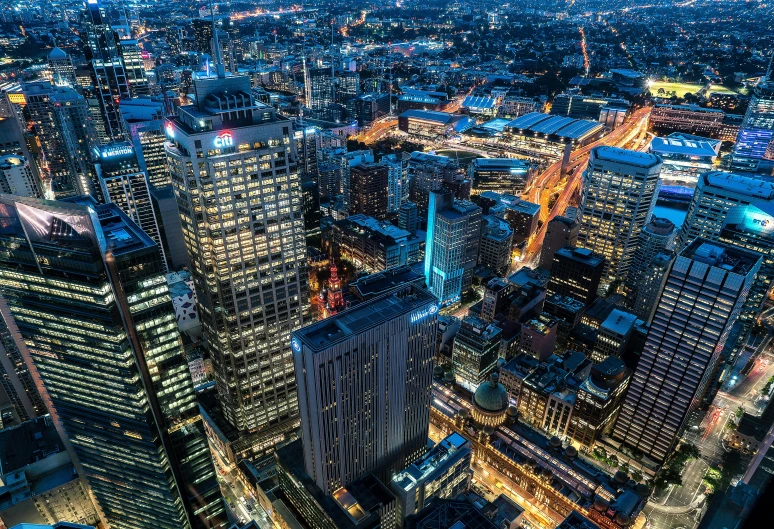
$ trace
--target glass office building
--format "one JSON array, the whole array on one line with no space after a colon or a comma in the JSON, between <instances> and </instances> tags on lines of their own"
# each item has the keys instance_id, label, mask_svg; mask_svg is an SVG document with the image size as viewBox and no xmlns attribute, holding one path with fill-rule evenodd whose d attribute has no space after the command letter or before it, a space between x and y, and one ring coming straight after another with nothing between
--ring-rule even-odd
<instances>
[{"instance_id":1,"label":"glass office building","mask_svg":"<svg viewBox=\"0 0 774 529\"><path fill-rule=\"evenodd\" d=\"M225 511L181 343L164 273L164 264L156 244L114 204L97 206L88 196L68 202L54 202L0 195L0 291L5 299L4 316L11 317L23 341L18 344L50 408L70 443L107 523L116 528L197 528L222 527L227 521Z\"/></svg>"}]
</instances>

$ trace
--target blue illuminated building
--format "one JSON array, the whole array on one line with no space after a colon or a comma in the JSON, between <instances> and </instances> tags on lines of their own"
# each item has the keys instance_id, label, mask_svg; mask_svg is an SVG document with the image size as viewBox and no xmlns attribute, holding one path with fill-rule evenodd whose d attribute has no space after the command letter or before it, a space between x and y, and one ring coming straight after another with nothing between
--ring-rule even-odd
<instances>
[{"instance_id":1,"label":"blue illuminated building","mask_svg":"<svg viewBox=\"0 0 774 529\"><path fill-rule=\"evenodd\" d=\"M477 262L482 219L481 208L469 201L454 199L453 194L441 191L432 191L429 198L428 224L425 253L425 278L429 289L441 302L442 307L459 301L462 294L470 290L472 281L472 271Z\"/></svg>"},{"instance_id":2,"label":"blue illuminated building","mask_svg":"<svg viewBox=\"0 0 774 529\"><path fill-rule=\"evenodd\" d=\"M761 80L755 88L738 135L732 158L732 169L770 174L774 171L774 73L770 64L767 76Z\"/></svg>"}]
</instances>

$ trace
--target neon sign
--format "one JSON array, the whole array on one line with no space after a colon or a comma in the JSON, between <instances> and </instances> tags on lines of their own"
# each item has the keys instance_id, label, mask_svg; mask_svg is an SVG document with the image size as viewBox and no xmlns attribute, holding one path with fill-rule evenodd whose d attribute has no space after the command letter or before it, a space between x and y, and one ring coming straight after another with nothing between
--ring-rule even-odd
<instances>
[{"instance_id":1,"label":"neon sign","mask_svg":"<svg viewBox=\"0 0 774 529\"><path fill-rule=\"evenodd\" d=\"M214 145L216 148L220 148L233 146L233 138L231 133L227 131L224 131L214 139Z\"/></svg>"},{"instance_id":2,"label":"neon sign","mask_svg":"<svg viewBox=\"0 0 774 529\"><path fill-rule=\"evenodd\" d=\"M438 312L438 305L433 304L429 306L410 315L410 322L415 323L424 319L427 317L434 315Z\"/></svg>"},{"instance_id":3,"label":"neon sign","mask_svg":"<svg viewBox=\"0 0 774 529\"><path fill-rule=\"evenodd\" d=\"M105 149L101 152L101 158L111 158L117 156L125 155L129 155L133 153L132 147L128 146L120 146L116 147L112 147Z\"/></svg>"},{"instance_id":4,"label":"neon sign","mask_svg":"<svg viewBox=\"0 0 774 529\"><path fill-rule=\"evenodd\" d=\"M174 138L175 134L175 131L173 126L171 123L167 123L165 127L165 130L168 137L173 138Z\"/></svg>"},{"instance_id":5,"label":"neon sign","mask_svg":"<svg viewBox=\"0 0 774 529\"><path fill-rule=\"evenodd\" d=\"M301 344L299 340L297 338L293 337L291 343L291 347L295 352L299 353L301 350Z\"/></svg>"}]
</instances>

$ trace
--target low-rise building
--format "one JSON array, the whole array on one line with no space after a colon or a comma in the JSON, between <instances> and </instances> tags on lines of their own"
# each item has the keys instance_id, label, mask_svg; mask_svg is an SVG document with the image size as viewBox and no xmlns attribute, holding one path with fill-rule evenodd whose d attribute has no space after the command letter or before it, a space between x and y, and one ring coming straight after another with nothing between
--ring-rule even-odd
<instances>
[{"instance_id":1,"label":"low-rise building","mask_svg":"<svg viewBox=\"0 0 774 529\"><path fill-rule=\"evenodd\" d=\"M558 321L548 314L541 313L540 315L526 322L522 325L519 343L519 352L528 354L540 360L545 360L554 353L555 346L558 338Z\"/></svg>"},{"instance_id":2,"label":"low-rise building","mask_svg":"<svg viewBox=\"0 0 774 529\"><path fill-rule=\"evenodd\" d=\"M592 447L599 438L609 432L615 421L631 376L631 370L627 369L622 360L615 357L608 357L600 363L593 366L589 376L581 382L577 390L577 395L567 435L578 445Z\"/></svg>"},{"instance_id":3,"label":"low-rise building","mask_svg":"<svg viewBox=\"0 0 774 529\"><path fill-rule=\"evenodd\" d=\"M2 457L0 464L0 525L7 528L21 523L44 524L53 524L64 521L93 526L100 521L86 484L79 478L72 460L57 432L52 419L48 414L13 427L0 430L0 453Z\"/></svg>"},{"instance_id":4,"label":"low-rise building","mask_svg":"<svg viewBox=\"0 0 774 529\"><path fill-rule=\"evenodd\" d=\"M402 527L404 518L420 511L433 500L454 498L466 491L470 484L471 474L470 468L472 455L469 441L456 433L452 433L430 449L426 454L403 470L394 475L390 483L390 488L397 499L397 515L398 527Z\"/></svg>"},{"instance_id":5,"label":"low-rise building","mask_svg":"<svg viewBox=\"0 0 774 529\"><path fill-rule=\"evenodd\" d=\"M468 165L468 176L472 183L471 193L475 195L489 190L497 193L517 195L521 194L536 172L537 166L529 161L513 158L476 158Z\"/></svg>"},{"instance_id":6,"label":"low-rise building","mask_svg":"<svg viewBox=\"0 0 774 529\"><path fill-rule=\"evenodd\" d=\"M452 355L452 359L456 383L469 391L475 391L478 386L486 380L495 368L499 355L502 330L494 324L489 323L475 316L469 315L463 319L461 327L455 338Z\"/></svg>"},{"instance_id":7,"label":"low-rise building","mask_svg":"<svg viewBox=\"0 0 774 529\"><path fill-rule=\"evenodd\" d=\"M399 115L398 120L398 128L402 131L415 136L432 139L437 138L448 138L457 135L476 123L470 117L470 116L437 111L425 110L408 110Z\"/></svg>"},{"instance_id":8,"label":"low-rise building","mask_svg":"<svg viewBox=\"0 0 774 529\"><path fill-rule=\"evenodd\" d=\"M333 252L335 256L345 258L354 262L356 266L362 268L370 273L382 271L392 267L413 264L420 261L422 240L418 237L413 236L407 231L397 227L386 221L381 221L365 215L351 215L344 219L334 222L332 228Z\"/></svg>"}]
</instances>

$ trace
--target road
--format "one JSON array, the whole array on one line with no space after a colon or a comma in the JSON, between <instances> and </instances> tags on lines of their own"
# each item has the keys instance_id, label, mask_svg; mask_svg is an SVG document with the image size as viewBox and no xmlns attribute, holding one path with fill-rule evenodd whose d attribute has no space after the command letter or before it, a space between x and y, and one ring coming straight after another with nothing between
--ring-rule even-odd
<instances>
[{"instance_id":1,"label":"road","mask_svg":"<svg viewBox=\"0 0 774 529\"><path fill-rule=\"evenodd\" d=\"M582 174L588 164L589 154L594 147L605 145L609 146L626 147L632 142L638 150L644 150L648 143L643 141L647 134L647 123L651 108L645 107L635 111L624 124L602 138L588 145L575 150L571 155L568 165L570 173L564 180L561 173L562 161L554 163L534 179L523 197L528 201L541 204L540 220L544 223L527 248L522 259L522 264L531 265L537 259L549 221L556 216L563 214L575 192L580 189ZM549 208L550 196L560 187L559 195L554 204Z\"/></svg>"},{"instance_id":2,"label":"road","mask_svg":"<svg viewBox=\"0 0 774 529\"><path fill-rule=\"evenodd\" d=\"M691 461L687 464L682 476L682 486L672 486L665 493L649 502L643 512L647 516L651 529L673 529L678 528L693 529L698 524L704 508L704 489L703 478L710 466L717 466L721 461L726 449L723 444L723 440L728 430L725 425L734 418L737 409L740 405L749 413L760 415L767 401L761 397L761 390L769 378L774 375L774 358L769 344L756 359L754 366L746 376L739 374L737 383L727 384L718 393L709 409L704 413L694 418L683 436L683 441L697 445L702 457Z\"/></svg>"},{"instance_id":3,"label":"road","mask_svg":"<svg viewBox=\"0 0 774 529\"><path fill-rule=\"evenodd\" d=\"M256 522L261 529L268 529L273 527L271 520L253 495L236 476L237 476L238 469L230 469L225 466L215 454L214 460L216 469L218 481L222 492L228 503L231 514L239 520L240 524L244 524L252 520Z\"/></svg>"}]
</instances>

